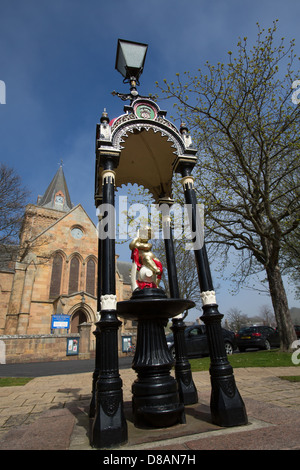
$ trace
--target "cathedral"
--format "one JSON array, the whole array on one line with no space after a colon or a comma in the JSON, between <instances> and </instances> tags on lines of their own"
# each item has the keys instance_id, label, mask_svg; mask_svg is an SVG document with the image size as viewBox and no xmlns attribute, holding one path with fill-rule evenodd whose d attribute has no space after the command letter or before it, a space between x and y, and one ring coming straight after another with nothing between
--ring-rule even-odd
<instances>
[{"instance_id":1,"label":"cathedral","mask_svg":"<svg viewBox=\"0 0 300 470\"><path fill-rule=\"evenodd\" d=\"M98 240L96 227L80 203L73 207L62 167L61 165L43 195L39 196L36 204L30 204L26 206L20 237L20 244L17 250L17 257L8 259L2 248L0 255L0 335L16 336L33 335L45 335L63 333L78 333L80 324L89 324L91 350L95 349L94 323L99 319L97 308L97 286ZM131 263L116 261L116 288L118 300L126 300L131 297L130 276ZM130 324L123 322L120 337L119 351L122 351L122 335L131 335L135 328ZM54 329L53 318L68 318L68 328L64 330Z\"/></svg>"}]
</instances>

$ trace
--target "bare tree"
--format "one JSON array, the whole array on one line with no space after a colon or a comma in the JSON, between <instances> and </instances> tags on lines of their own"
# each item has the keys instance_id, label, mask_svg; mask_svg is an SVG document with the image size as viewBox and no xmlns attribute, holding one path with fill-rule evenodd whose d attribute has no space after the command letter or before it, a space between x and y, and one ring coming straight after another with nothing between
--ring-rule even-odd
<instances>
[{"instance_id":1,"label":"bare tree","mask_svg":"<svg viewBox=\"0 0 300 470\"><path fill-rule=\"evenodd\" d=\"M227 325L228 323L230 329L236 332L237 332L243 327L247 325L249 321L247 315L243 314L238 308L232 307L227 313L226 317Z\"/></svg>"},{"instance_id":2,"label":"bare tree","mask_svg":"<svg viewBox=\"0 0 300 470\"><path fill-rule=\"evenodd\" d=\"M27 189L22 186L21 179L14 170L2 164L0 166L0 244L14 244L17 242L23 218L25 205L28 199L29 193Z\"/></svg>"},{"instance_id":3,"label":"bare tree","mask_svg":"<svg viewBox=\"0 0 300 470\"><path fill-rule=\"evenodd\" d=\"M16 248L19 242L19 236L23 221L24 212L25 206L29 196L29 192L22 184L20 176L11 168L3 164L0 164L0 241L2 262L6 262L14 259L17 255L18 251Z\"/></svg>"},{"instance_id":4,"label":"bare tree","mask_svg":"<svg viewBox=\"0 0 300 470\"><path fill-rule=\"evenodd\" d=\"M198 70L197 74L186 73L183 80L177 73L177 82L158 87L170 98L175 99L180 117L185 120L193 135L194 144L199 148L199 163L195 170L195 186L198 191L198 201L204 203L207 235L207 243L212 242L225 257L233 247L240 255L241 262L239 272L243 279L255 272L265 271L271 298L281 339L282 350L288 350L296 337L290 317L286 293L282 277L282 249L286 241L300 225L300 161L299 157L300 139L300 106L292 103L291 96L291 86L294 80L300 77L300 72L292 69L295 57L293 40L286 49L284 39L275 40L277 25L276 21L267 32L258 27L257 41L250 51L246 38L239 40L236 58L230 50L228 63L213 65L206 63L207 73Z\"/></svg>"},{"instance_id":5,"label":"bare tree","mask_svg":"<svg viewBox=\"0 0 300 470\"><path fill-rule=\"evenodd\" d=\"M260 317L262 318L264 325L275 327L276 326L276 322L274 312L269 306L265 305L263 305L260 309Z\"/></svg>"}]
</instances>

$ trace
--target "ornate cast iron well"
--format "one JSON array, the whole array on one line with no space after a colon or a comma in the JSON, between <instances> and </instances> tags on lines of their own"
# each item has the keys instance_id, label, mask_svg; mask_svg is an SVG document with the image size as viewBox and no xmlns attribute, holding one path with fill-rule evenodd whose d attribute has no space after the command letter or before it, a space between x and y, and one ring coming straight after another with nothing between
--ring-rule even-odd
<instances>
[{"instance_id":1,"label":"ornate cast iron well","mask_svg":"<svg viewBox=\"0 0 300 470\"><path fill-rule=\"evenodd\" d=\"M192 171L197 161L197 150L193 148L191 138L186 127L182 125L179 130L166 119L166 115L151 98L139 96L136 86L143 67L144 55L140 65L125 65L127 49L131 46L145 54L146 45L119 40L117 67L132 86L129 94L114 93L124 100L129 100L131 104L124 106L124 114L110 122L105 111L96 129L95 201L102 235L99 239L98 308L100 318L96 325L96 358L90 414L92 424L90 436L91 445L98 448L109 447L127 442L127 425L123 409L122 381L118 370L118 329L121 323L118 317L138 320L137 345L132 367L137 373L137 378L132 386L134 419L136 426L143 425L159 427L171 426L185 421L184 405L197 403L198 398L185 350L183 311L193 307L194 303L179 296L175 254L169 216L163 216L163 226L170 293L170 299L159 286L161 267L150 250L144 249L149 240L149 234L142 239L132 241L133 270L140 271L130 301L117 302L115 280L115 239L108 234L114 232L114 218L108 216L108 207L115 207L114 193L116 187L129 183L141 184L151 192L158 207L172 207L172 178L174 173L181 174L185 203L189 205L191 231L201 242L195 245L194 252L198 273L203 309L202 320L206 326L211 362L210 368L211 384L211 415L213 423L222 426L234 426L247 424L246 408L236 386L232 368L227 359L221 328L221 320L223 315L219 313L204 242L199 222L197 202ZM163 326L172 318L176 354L175 369L176 380L169 373L174 362L167 348ZM145 268L148 273L143 277L142 272Z\"/></svg>"}]
</instances>

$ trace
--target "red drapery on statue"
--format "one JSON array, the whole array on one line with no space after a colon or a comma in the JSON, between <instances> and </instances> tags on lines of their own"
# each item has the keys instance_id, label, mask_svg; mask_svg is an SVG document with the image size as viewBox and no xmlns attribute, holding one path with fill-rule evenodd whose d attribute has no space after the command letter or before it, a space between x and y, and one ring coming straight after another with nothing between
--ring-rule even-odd
<instances>
[{"instance_id":1,"label":"red drapery on statue","mask_svg":"<svg viewBox=\"0 0 300 470\"><path fill-rule=\"evenodd\" d=\"M139 252L137 248L136 248L132 251L131 258L134 261L137 266L137 271L139 271L143 265L140 258ZM157 285L153 282L146 282L137 280L136 282L141 289L146 288L157 288ZM160 274L156 277L161 280L163 268L161 262L155 259L153 259L156 265L160 270Z\"/></svg>"}]
</instances>

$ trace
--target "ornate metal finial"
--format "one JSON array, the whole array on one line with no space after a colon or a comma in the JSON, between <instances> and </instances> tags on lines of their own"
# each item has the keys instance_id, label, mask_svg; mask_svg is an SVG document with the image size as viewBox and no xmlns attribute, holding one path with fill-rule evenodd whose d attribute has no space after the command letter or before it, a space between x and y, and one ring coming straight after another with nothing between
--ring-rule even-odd
<instances>
[{"instance_id":1,"label":"ornate metal finial","mask_svg":"<svg viewBox=\"0 0 300 470\"><path fill-rule=\"evenodd\" d=\"M185 134L188 133L188 128L185 122L181 122L180 127L180 132L181 134Z\"/></svg>"},{"instance_id":2,"label":"ornate metal finial","mask_svg":"<svg viewBox=\"0 0 300 470\"><path fill-rule=\"evenodd\" d=\"M105 122L109 123L109 120L108 115L106 111L106 108L104 108L104 110L100 119L101 124L102 123L106 123Z\"/></svg>"},{"instance_id":3,"label":"ornate metal finial","mask_svg":"<svg viewBox=\"0 0 300 470\"><path fill-rule=\"evenodd\" d=\"M113 96L117 96L120 98L124 101L130 100L131 102L137 98L138 96L139 98L139 94L136 88L134 87L132 87L130 91L130 93L121 93L114 91L112 93Z\"/></svg>"},{"instance_id":4,"label":"ornate metal finial","mask_svg":"<svg viewBox=\"0 0 300 470\"><path fill-rule=\"evenodd\" d=\"M187 149L193 147L192 142L191 136L190 136L188 128L185 122L182 121L180 125L180 132L182 136L184 142Z\"/></svg>"}]
</instances>

